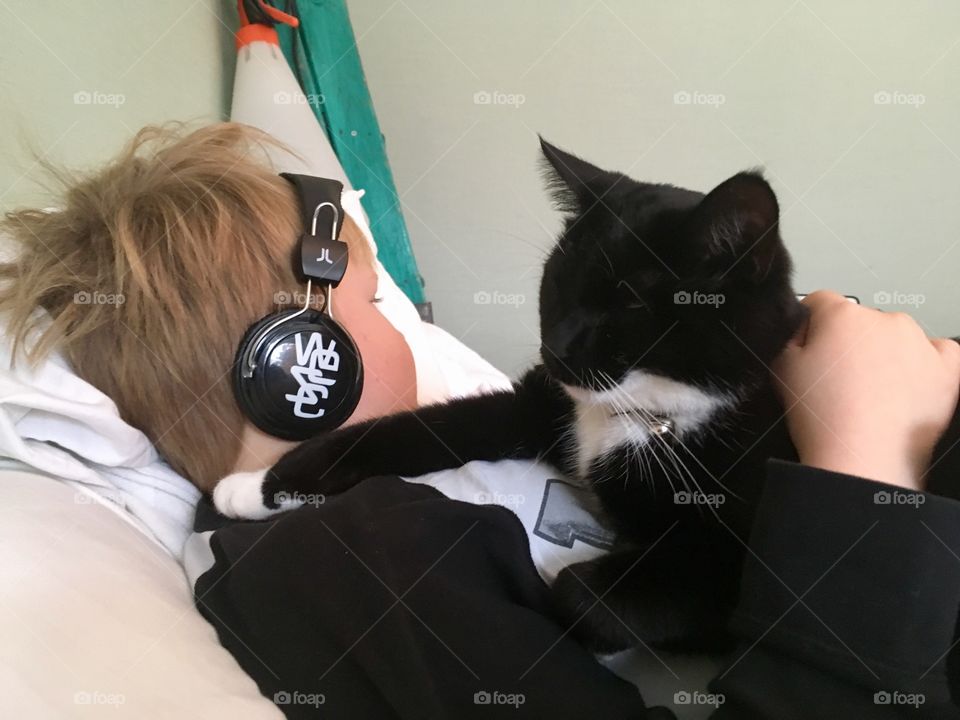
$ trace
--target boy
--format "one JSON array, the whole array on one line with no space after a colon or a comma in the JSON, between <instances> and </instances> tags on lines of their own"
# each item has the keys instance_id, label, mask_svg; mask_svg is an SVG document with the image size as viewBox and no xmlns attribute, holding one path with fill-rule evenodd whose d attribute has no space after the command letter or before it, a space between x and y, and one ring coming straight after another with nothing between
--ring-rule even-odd
<instances>
[{"instance_id":1,"label":"boy","mask_svg":"<svg viewBox=\"0 0 960 720\"><path fill-rule=\"evenodd\" d=\"M143 128L112 163L81 179L47 166L63 186L62 202L55 211L31 209L8 213L1 228L19 243L19 256L0 267L0 310L8 315L8 331L29 360L37 363L55 347L61 349L79 376L113 399L125 421L143 431L173 468L207 493L228 472L266 467L294 444L266 435L244 419L233 397L229 375L238 346L247 328L282 304L295 306L306 289L294 274L294 254L302 229L297 199L290 184L270 167L263 150L278 143L262 132L241 124L223 123L188 132L181 126ZM348 215L340 232L349 249L348 269L335 294L338 320L348 328L364 358L365 382L360 402L348 423L415 407L416 381L412 356L402 336L375 307L377 291L372 249ZM25 346L26 336L44 320L38 306L53 320L30 348ZM311 305L323 306L322 292L316 292Z\"/></svg>"}]
</instances>

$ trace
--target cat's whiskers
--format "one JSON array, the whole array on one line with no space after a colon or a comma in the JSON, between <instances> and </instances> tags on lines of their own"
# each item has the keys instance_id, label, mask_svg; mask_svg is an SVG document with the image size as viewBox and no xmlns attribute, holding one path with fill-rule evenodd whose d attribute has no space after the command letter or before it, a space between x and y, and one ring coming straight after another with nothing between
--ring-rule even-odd
<instances>
[{"instance_id":1,"label":"cat's whiskers","mask_svg":"<svg viewBox=\"0 0 960 720\"><path fill-rule=\"evenodd\" d=\"M693 473L680 457L673 445L679 446L710 478L710 479L726 493L741 501L745 499L725 485L712 473L702 463L696 455L678 435L675 427L668 431L673 439L673 443L667 443L662 436L652 433L653 438L660 443L669 454L682 464L691 481L697 485L698 491L703 492L696 480ZM635 406L636 412L644 416L647 423L656 423L660 421L656 415L646 408ZM626 398L630 399L618 384L610 389Z\"/></svg>"},{"instance_id":2,"label":"cat's whiskers","mask_svg":"<svg viewBox=\"0 0 960 720\"><path fill-rule=\"evenodd\" d=\"M738 497L727 488L717 481L715 477L707 470L703 466L695 455L676 433L672 433L673 437L673 442L669 443L659 435L653 434L655 441L659 441L661 445L675 463L679 463L683 468L694 488L687 487L688 490L694 490L704 497L706 493L702 487L697 481L695 475L689 468L677 452L674 445L679 446L719 485L725 490ZM711 504L705 503L714 516L719 520L719 516ZM646 409L640 408L640 413L650 413ZM699 508L702 515L702 508Z\"/></svg>"},{"instance_id":3,"label":"cat's whiskers","mask_svg":"<svg viewBox=\"0 0 960 720\"><path fill-rule=\"evenodd\" d=\"M659 443L673 463L678 469L678 473L684 480L684 485L688 492L698 492L703 495L703 491L696 479L695 475L689 468L676 451L672 444L660 435L653 434L654 441ZM674 443L678 444L685 447L678 437L674 433ZM698 511L703 515L703 509L698 505ZM681 473L678 468L683 468ZM713 515L717 516L715 510Z\"/></svg>"},{"instance_id":4,"label":"cat's whiskers","mask_svg":"<svg viewBox=\"0 0 960 720\"><path fill-rule=\"evenodd\" d=\"M667 442L663 436L665 433L652 432L651 437L654 442L659 442L662 447L667 451L669 457L677 469L679 474L681 468L687 475L692 476L691 471L676 453L671 444ZM658 417L651 412L643 408L635 408L641 416L645 416L646 423L655 423L659 422ZM669 429L667 432L672 433L675 443L683 444L673 429Z\"/></svg>"},{"instance_id":5,"label":"cat's whiskers","mask_svg":"<svg viewBox=\"0 0 960 720\"><path fill-rule=\"evenodd\" d=\"M685 450L690 457L710 478L718 486L726 493L739 500L744 501L744 498L733 491L725 485L708 469L703 465L697 457L683 442L678 439L677 441L677 445L684 450Z\"/></svg>"},{"instance_id":6,"label":"cat's whiskers","mask_svg":"<svg viewBox=\"0 0 960 720\"><path fill-rule=\"evenodd\" d=\"M578 445L576 436L577 430L575 415L566 424L558 439L557 443L559 447L566 448L567 453L573 456L574 461L578 452L577 445Z\"/></svg>"},{"instance_id":7,"label":"cat's whiskers","mask_svg":"<svg viewBox=\"0 0 960 720\"><path fill-rule=\"evenodd\" d=\"M709 475L711 479L725 491L738 499L743 500L740 496L730 490L702 465L690 449L677 437L674 442L687 453ZM703 488L696 480L695 475L688 469L690 479L693 484L695 489L702 497L706 498L707 493ZM711 503L707 502L699 503L698 501L697 506L706 505L718 522L722 522L717 511ZM686 467L682 460L672 446L666 445L664 446ZM663 438L659 438L664 444ZM699 509L702 515L702 507Z\"/></svg>"},{"instance_id":8,"label":"cat's whiskers","mask_svg":"<svg viewBox=\"0 0 960 720\"><path fill-rule=\"evenodd\" d=\"M628 455L645 460L648 475L645 479L649 481L652 490L656 492L656 485L653 481L653 473L650 458L657 462L670 487L672 493L676 496L676 489L672 480L671 474L663 464L648 439L645 443L627 442ZM609 374L601 371L600 375L606 384L606 390L610 391L608 395L609 402L614 406L615 413L621 422L629 422L633 414L632 401L622 390ZM685 480L677 467L678 478L686 484ZM650 431L648 426L648 435L655 436L656 432ZM631 407L627 405L628 401Z\"/></svg>"},{"instance_id":9,"label":"cat's whiskers","mask_svg":"<svg viewBox=\"0 0 960 720\"><path fill-rule=\"evenodd\" d=\"M657 449L662 448L676 471L678 478L688 492L698 491L701 495L705 494L696 479L695 475L668 441L655 431L649 430L650 440L644 446L660 467L675 496L676 492L670 473L661 461ZM643 422L649 429L661 423L662 419L649 410L634 404L632 399L607 373L602 373L611 391L609 398L618 415L622 414L627 418L638 414ZM669 429L675 443L680 445L689 454L695 458L673 429ZM708 505L715 516L717 512Z\"/></svg>"},{"instance_id":10,"label":"cat's whiskers","mask_svg":"<svg viewBox=\"0 0 960 720\"><path fill-rule=\"evenodd\" d=\"M616 271L613 262L604 248L602 243L598 243L596 247L598 248L604 257L609 267L610 273L612 278L616 278Z\"/></svg>"},{"instance_id":11,"label":"cat's whiskers","mask_svg":"<svg viewBox=\"0 0 960 720\"><path fill-rule=\"evenodd\" d=\"M626 442L626 451L624 455L624 471L622 475L624 483L624 488L626 489L629 479L631 463L638 457L634 443ZM611 389L603 384L609 382L607 375L601 371L598 370L601 382L599 384L604 391ZM648 478L642 478L645 480Z\"/></svg>"},{"instance_id":12,"label":"cat's whiskers","mask_svg":"<svg viewBox=\"0 0 960 720\"><path fill-rule=\"evenodd\" d=\"M669 446L661 435L655 432L650 432L650 438L645 446L646 454L654 458L660 465L675 499L678 493L672 481L672 475L675 474L684 489L690 490L690 484L688 480L693 481L693 477L686 466L682 463ZM671 473L660 460L660 455L658 451L661 446L664 450L665 458L669 461L676 473Z\"/></svg>"},{"instance_id":13,"label":"cat's whiskers","mask_svg":"<svg viewBox=\"0 0 960 720\"><path fill-rule=\"evenodd\" d=\"M632 463L636 462L639 467L639 461L641 454L636 444L628 441L625 445L624 462L625 469L623 474L624 488L626 488L630 478L629 471ZM613 384L607 374L602 371L597 371L601 381L599 384L602 390L606 392L613 389ZM652 479L652 470L647 473L641 473L641 479L647 481ZM610 398L611 402L618 411L620 407L614 398Z\"/></svg>"}]
</instances>

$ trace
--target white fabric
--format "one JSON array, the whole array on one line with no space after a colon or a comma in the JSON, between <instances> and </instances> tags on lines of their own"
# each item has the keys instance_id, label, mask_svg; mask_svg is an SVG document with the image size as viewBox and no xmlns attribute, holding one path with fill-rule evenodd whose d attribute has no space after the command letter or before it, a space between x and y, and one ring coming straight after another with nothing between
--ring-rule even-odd
<instances>
[{"instance_id":1,"label":"white fabric","mask_svg":"<svg viewBox=\"0 0 960 720\"><path fill-rule=\"evenodd\" d=\"M70 482L81 496L88 492L89 501L102 501L178 558L190 529L194 508L200 494L197 489L163 462L146 435L123 421L113 401L101 392L75 375L59 355L54 355L34 370L21 358L11 369L11 347L5 334L0 340L0 368L8 368L0 373L0 457L4 466L26 468Z\"/></svg>"},{"instance_id":2,"label":"white fabric","mask_svg":"<svg viewBox=\"0 0 960 720\"><path fill-rule=\"evenodd\" d=\"M208 720L282 720L282 715L218 642L214 628L196 611L181 567L166 551L98 502L87 502L68 484L40 475L0 469L0 718L35 720L110 718L137 720L182 720L193 717Z\"/></svg>"},{"instance_id":3,"label":"white fabric","mask_svg":"<svg viewBox=\"0 0 960 720\"><path fill-rule=\"evenodd\" d=\"M327 138L281 51L277 46L264 42L253 42L241 48L237 57L230 119L260 128L276 137L296 151L298 157L284 156L284 171L307 174L314 173L318 167L323 168L325 177L340 180L347 189L353 189L349 179L343 171Z\"/></svg>"},{"instance_id":4,"label":"white fabric","mask_svg":"<svg viewBox=\"0 0 960 720\"><path fill-rule=\"evenodd\" d=\"M509 378L477 353L442 328L428 323L421 323L419 328L420 334L420 353L428 356L436 370L435 379L426 378L427 386L423 393L422 405L432 401L432 396L443 400L512 388ZM418 371L418 383L420 379Z\"/></svg>"},{"instance_id":5,"label":"white fabric","mask_svg":"<svg viewBox=\"0 0 960 720\"><path fill-rule=\"evenodd\" d=\"M34 370L22 360L11 366L11 347L5 335L0 340L0 380L0 465L33 470L72 482L79 490L103 501L179 559L191 526L194 508L200 492L163 462L146 436L122 420L113 400L74 374L65 361L56 353ZM415 340L414 355L416 360L422 400L428 402L509 386L508 378L443 330L422 323L411 303L393 302L386 316L397 326L407 327L407 337ZM388 277L382 292L403 294Z\"/></svg>"},{"instance_id":6,"label":"white fabric","mask_svg":"<svg viewBox=\"0 0 960 720\"><path fill-rule=\"evenodd\" d=\"M450 398L510 387L509 378L461 342L442 329L422 321L416 308L377 259L378 294L382 299L377 305L378 309L404 337L414 358L416 372L418 404L423 405L441 402ZM360 203L363 191L343 192L341 203L345 212L352 218L376 253L377 248Z\"/></svg>"}]
</instances>

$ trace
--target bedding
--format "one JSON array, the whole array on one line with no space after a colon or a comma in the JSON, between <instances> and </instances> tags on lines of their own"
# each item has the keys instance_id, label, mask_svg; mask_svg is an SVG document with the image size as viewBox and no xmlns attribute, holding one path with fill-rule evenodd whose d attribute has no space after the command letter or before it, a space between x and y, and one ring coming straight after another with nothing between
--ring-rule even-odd
<instances>
[{"instance_id":1,"label":"bedding","mask_svg":"<svg viewBox=\"0 0 960 720\"><path fill-rule=\"evenodd\" d=\"M76 376L62 357L54 355L34 369L22 361L12 364L10 343L4 338L0 346L0 408L0 468L31 470L67 481L79 492L88 494L91 502L99 502L145 535L149 542L156 542L177 559L189 532L194 507L200 495L199 490L164 463L146 436L122 420L112 400L91 385Z\"/></svg>"},{"instance_id":2,"label":"bedding","mask_svg":"<svg viewBox=\"0 0 960 720\"><path fill-rule=\"evenodd\" d=\"M117 720L235 720L282 720L283 714L259 693L256 686L217 640L215 630L195 611L181 565L165 548L139 529L131 518L91 490L34 472L0 470L0 707L0 717L12 720L48 720L110 718Z\"/></svg>"}]
</instances>

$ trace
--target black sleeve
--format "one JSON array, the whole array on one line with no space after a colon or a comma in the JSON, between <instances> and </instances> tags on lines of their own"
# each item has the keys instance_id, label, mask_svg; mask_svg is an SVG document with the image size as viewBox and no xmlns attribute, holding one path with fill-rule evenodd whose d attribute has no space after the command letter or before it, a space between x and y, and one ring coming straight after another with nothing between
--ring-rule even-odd
<instances>
[{"instance_id":1,"label":"black sleeve","mask_svg":"<svg viewBox=\"0 0 960 720\"><path fill-rule=\"evenodd\" d=\"M741 643L724 670L711 682L711 692L722 702L711 718L736 719L960 717L955 644L960 598L960 502L791 463L772 461L745 560L740 601L732 625Z\"/></svg>"},{"instance_id":2,"label":"black sleeve","mask_svg":"<svg viewBox=\"0 0 960 720\"><path fill-rule=\"evenodd\" d=\"M214 625L224 646L288 718L336 720L513 720L652 719L637 688L599 664L553 619L548 589L533 566L526 534L517 516L505 508L452 501L429 486L407 483L396 477L373 477L316 506L305 506L261 522L234 522L218 516L207 499L198 508L196 530L208 536L212 565L195 582L195 599L200 612Z\"/></svg>"}]
</instances>

